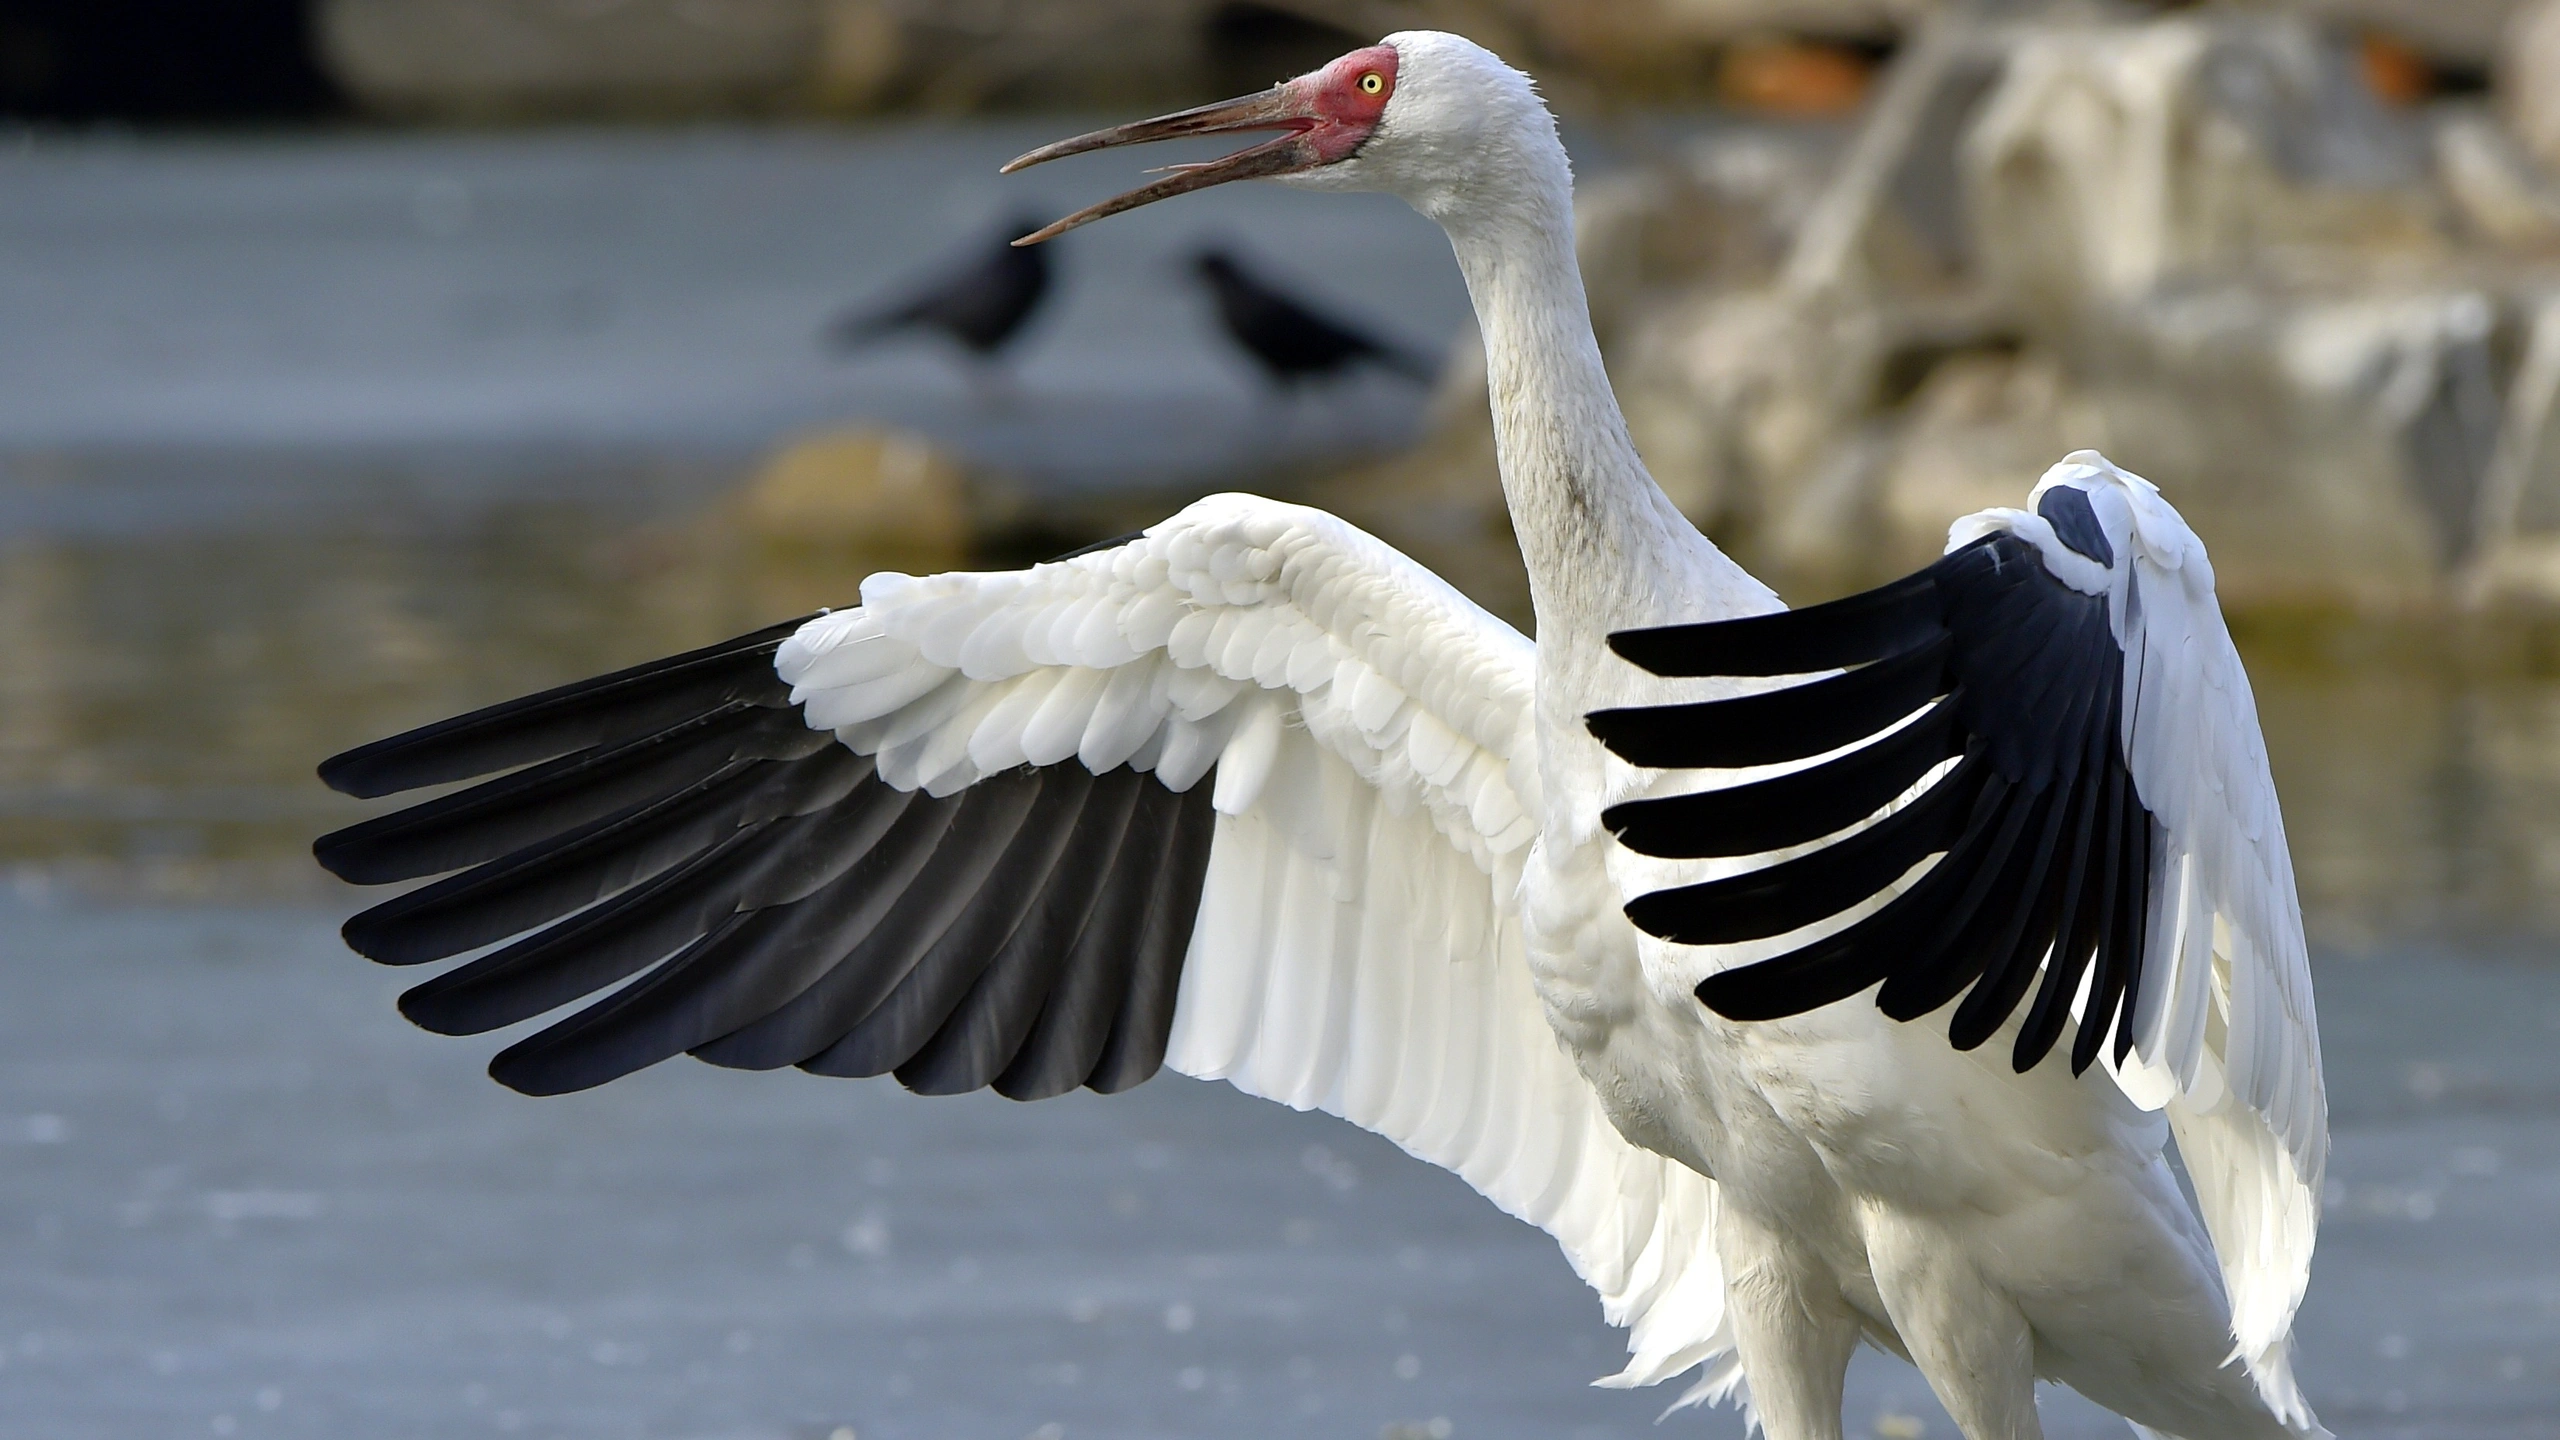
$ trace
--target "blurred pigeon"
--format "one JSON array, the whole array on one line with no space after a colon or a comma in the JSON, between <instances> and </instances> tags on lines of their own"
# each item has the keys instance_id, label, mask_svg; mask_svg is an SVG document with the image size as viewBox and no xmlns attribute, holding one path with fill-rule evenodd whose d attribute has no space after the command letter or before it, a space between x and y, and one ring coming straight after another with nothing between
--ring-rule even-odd
<instances>
[{"instance_id":1,"label":"blurred pigeon","mask_svg":"<svg viewBox=\"0 0 2560 1440\"><path fill-rule=\"evenodd\" d=\"M1196 253L1192 262L1196 273L1212 292L1224 330L1264 369L1274 386L1286 390L1312 379L1333 377L1360 363L1372 363L1427 385L1434 381L1439 365L1424 354L1380 339L1318 310L1251 272L1229 251L1211 246Z\"/></svg>"},{"instance_id":2,"label":"blurred pigeon","mask_svg":"<svg viewBox=\"0 0 2560 1440\"><path fill-rule=\"evenodd\" d=\"M831 349L846 353L888 336L919 331L939 332L957 342L978 362L990 362L1017 337L1048 294L1052 281L1051 245L1016 247L1010 242L1039 228L1043 222L1036 216L1016 215L971 253L923 277L890 300L853 309L830 324L825 335Z\"/></svg>"}]
</instances>

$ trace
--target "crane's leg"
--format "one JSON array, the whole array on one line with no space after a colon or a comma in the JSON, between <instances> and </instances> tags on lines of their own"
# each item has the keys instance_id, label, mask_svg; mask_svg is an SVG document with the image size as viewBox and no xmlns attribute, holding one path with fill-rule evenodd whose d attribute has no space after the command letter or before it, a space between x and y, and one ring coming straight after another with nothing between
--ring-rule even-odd
<instances>
[{"instance_id":1,"label":"crane's leg","mask_svg":"<svg viewBox=\"0 0 2560 1440\"><path fill-rule=\"evenodd\" d=\"M1725 1273L1728 1311L1753 1406L1768 1440L1841 1440L1845 1371L1862 1331L1858 1317L1841 1295L1835 1278L1810 1254L1779 1231L1747 1215L1738 1206L1721 1210L1716 1221L1717 1248Z\"/></svg>"},{"instance_id":2,"label":"crane's leg","mask_svg":"<svg viewBox=\"0 0 2560 1440\"><path fill-rule=\"evenodd\" d=\"M1967 1440L2042 1440L2035 1403L2034 1341L2028 1322L2013 1302L1983 1279L1957 1236L1896 1217L1868 1227L1868 1252L1876 1283L1894 1327L1935 1394Z\"/></svg>"}]
</instances>

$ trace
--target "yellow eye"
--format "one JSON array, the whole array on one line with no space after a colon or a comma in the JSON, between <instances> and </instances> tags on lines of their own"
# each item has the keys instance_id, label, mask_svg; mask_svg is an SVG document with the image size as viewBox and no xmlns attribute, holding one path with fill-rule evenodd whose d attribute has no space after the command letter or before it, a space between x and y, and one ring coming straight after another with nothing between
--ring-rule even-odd
<instances>
[{"instance_id":1,"label":"yellow eye","mask_svg":"<svg viewBox=\"0 0 2560 1440\"><path fill-rule=\"evenodd\" d=\"M1374 96L1383 92L1385 85L1383 77L1374 71L1363 74L1358 81L1358 88L1365 94Z\"/></svg>"}]
</instances>

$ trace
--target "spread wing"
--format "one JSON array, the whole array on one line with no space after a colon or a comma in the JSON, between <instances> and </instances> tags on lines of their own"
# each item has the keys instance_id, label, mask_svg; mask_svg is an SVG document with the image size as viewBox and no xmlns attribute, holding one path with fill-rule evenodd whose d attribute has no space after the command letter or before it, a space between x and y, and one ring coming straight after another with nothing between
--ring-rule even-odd
<instances>
[{"instance_id":1,"label":"spread wing","mask_svg":"<svg viewBox=\"0 0 2560 1440\"><path fill-rule=\"evenodd\" d=\"M1954 1003L1950 1039L1972 1049L2018 1016L2011 1061L2022 1072L2043 1060L2070 1030L2074 1073L2102 1060L2136 1102L2167 1110L2226 1276L2239 1354L2278 1413L2306 1414L2290 1373L2287 1336L2307 1280L2326 1156L2326 1112L2307 956L2289 856L2250 689L2221 617L2201 542L2149 483L2084 450L2050 471L2031 496L2034 511L1993 510L1958 521L1940 562L1888 587L1800 611L1612 636L1618 652L1659 675L1808 678L1735 699L1595 712L1590 728L1621 757L1645 766L1764 770L1715 790L1621 804L1603 818L1631 849L1664 857L1776 857L1742 873L1637 897L1626 910L1643 930L1680 943L1786 939L1784 953L1708 977L1699 999L1741 1021L1793 1015L1875 988L1878 1006L1905 1021Z\"/></svg>"},{"instance_id":2,"label":"spread wing","mask_svg":"<svg viewBox=\"0 0 2560 1440\"><path fill-rule=\"evenodd\" d=\"M1534 655L1526 639L1402 556L1328 514L1248 497L1221 495L1131 539L1020 572L871 577L861 605L424 728L331 759L323 778L359 796L506 773L320 840L322 863L359 884L444 875L351 919L353 948L396 965L483 952L408 992L402 1009L430 1030L473 1034L587 1002L495 1059L496 1078L536 1094L588 1087L682 1052L730 1066L896 1077L928 1094L992 1087L1016 1099L1133 1086L1162 1066L1345 1117L1459 1173L1501 1207L1550 1231L1632 1340L1624 1384L1649 1383L1713 1361L1704 1390L1736 1383L1712 1248L1713 1184L1620 1138L1549 1030L1529 982L1514 895L1540 809L1529 720Z\"/></svg>"}]
</instances>

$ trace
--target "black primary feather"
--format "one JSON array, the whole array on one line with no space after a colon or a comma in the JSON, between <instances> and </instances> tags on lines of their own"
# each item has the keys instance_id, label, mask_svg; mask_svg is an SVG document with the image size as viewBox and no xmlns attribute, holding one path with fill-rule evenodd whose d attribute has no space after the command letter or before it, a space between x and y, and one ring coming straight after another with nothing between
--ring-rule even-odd
<instances>
[{"instance_id":1,"label":"black primary feather","mask_svg":"<svg viewBox=\"0 0 2560 1440\"><path fill-rule=\"evenodd\" d=\"M734 703L777 705L787 703L787 690L773 670L773 656L783 641L816 616L810 614L700 649L498 704L344 752L321 763L319 777L335 791L365 799L482 775L591 746L651 735Z\"/></svg>"},{"instance_id":2,"label":"black primary feather","mask_svg":"<svg viewBox=\"0 0 2560 1440\"><path fill-rule=\"evenodd\" d=\"M1602 822L1631 850L1668 859L1746 856L1806 843L1835 833L1873 814L1908 789L1931 765L1960 753L1963 735L1955 725L1956 706L1934 705L1914 722L1830 764L1802 769L1763 781L1689 794L1620 803L1603 812Z\"/></svg>"},{"instance_id":3,"label":"black primary feather","mask_svg":"<svg viewBox=\"0 0 2560 1440\"><path fill-rule=\"evenodd\" d=\"M1872 736L1944 694L1950 640L1942 633L1911 649L1822 679L1717 702L1601 710L1586 716L1587 728L1616 754L1634 764L1667 768L1739 768L1804 758Z\"/></svg>"},{"instance_id":4,"label":"black primary feather","mask_svg":"<svg viewBox=\"0 0 2560 1440\"><path fill-rule=\"evenodd\" d=\"M1775 676L1813 673L1871 662L1918 647L1942 631L1942 605L1932 571L1923 571L1886 586L1817 605L1727 621L1616 632L1607 639L1613 651L1654 674L1669 677L1724 676Z\"/></svg>"},{"instance_id":5,"label":"black primary feather","mask_svg":"<svg viewBox=\"0 0 2560 1440\"><path fill-rule=\"evenodd\" d=\"M586 1088L683 1052L723 1065L854 1075L889 1073L929 1094L993 1087L1019 1098L1133 1086L1161 1067L1212 838L1211 777L1178 794L1126 767L1096 777L1076 762L997 773L946 797L897 790L829 733L808 730L772 664L797 622L443 722L334 757L321 771L337 788L372 795L503 772L474 786L322 837L314 851L333 872L362 884L442 875L350 919L349 944L384 963L415 964L498 946L406 992L402 1012L438 1033L479 1034L585 1000L584 1008L502 1051L490 1068L503 1083L537 1095Z\"/></svg>"},{"instance_id":6,"label":"black primary feather","mask_svg":"<svg viewBox=\"0 0 2560 1440\"><path fill-rule=\"evenodd\" d=\"M1094 779L1084 804L1091 813L1067 833L1076 842L1059 858L1052 879L1022 911L931 1041L910 1056L899 1076L907 1087L924 1094L961 1094L990 1085L1023 1050L1042 1008L1094 910L1100 884L1128 834L1138 793L1136 772L1120 771Z\"/></svg>"},{"instance_id":7,"label":"black primary feather","mask_svg":"<svg viewBox=\"0 0 2560 1440\"><path fill-rule=\"evenodd\" d=\"M1726 622L1617 633L1610 642L1620 654L1662 676L1819 676L1735 699L1594 712L1589 727L1614 753L1639 766L1722 768L1806 761L1849 744L1857 748L1768 780L1614 806L1603 819L1634 850L1669 857L1747 856L1834 838L1807 853L1722 879L1637 896L1626 912L1642 930L1684 944L1726 943L1788 935L1873 904L1871 913L1769 959L1712 975L1697 987L1702 1001L1728 1019L1763 1020L1799 1014L1876 987L1877 1004L1896 1019L1917 1019L1965 996L1949 1025L1958 1048L1980 1046L2027 1004L2010 1060L2024 1072L2057 1046L2085 975L2090 991L2070 1063L2084 1071L2112 1028L2121 1057L2140 984L2155 821L2142 804L2122 746L2124 663L2102 595L2081 594L2055 577L2032 544L2003 533L1979 540L1905 580L1822 606ZM2108 565L2114 553L2081 492L2057 486L2038 507L2071 550ZM1886 809L1956 757L1961 759L1898 809Z\"/></svg>"}]
</instances>

